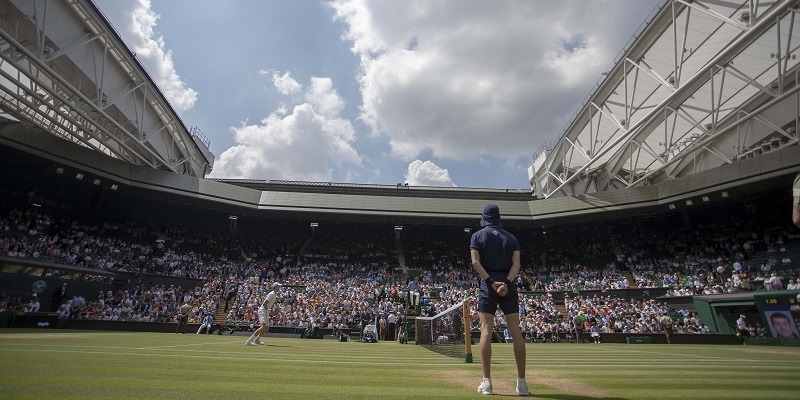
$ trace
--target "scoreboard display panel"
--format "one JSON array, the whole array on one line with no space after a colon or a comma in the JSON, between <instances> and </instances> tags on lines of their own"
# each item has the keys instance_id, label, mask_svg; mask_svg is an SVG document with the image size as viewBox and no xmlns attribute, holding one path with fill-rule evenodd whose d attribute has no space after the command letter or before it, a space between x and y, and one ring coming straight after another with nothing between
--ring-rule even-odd
<instances>
[{"instance_id":1,"label":"scoreboard display panel","mask_svg":"<svg viewBox=\"0 0 800 400\"><path fill-rule=\"evenodd\" d=\"M755 303L765 322L772 337L779 339L800 340L800 291L776 291L772 292L761 293L754 295Z\"/></svg>"}]
</instances>

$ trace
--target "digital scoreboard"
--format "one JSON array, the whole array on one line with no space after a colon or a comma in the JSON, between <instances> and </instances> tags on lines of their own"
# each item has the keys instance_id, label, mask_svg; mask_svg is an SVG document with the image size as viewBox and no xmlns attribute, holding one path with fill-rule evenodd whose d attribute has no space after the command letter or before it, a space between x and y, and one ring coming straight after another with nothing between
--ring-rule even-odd
<instances>
[{"instance_id":1,"label":"digital scoreboard","mask_svg":"<svg viewBox=\"0 0 800 400\"><path fill-rule=\"evenodd\" d=\"M754 295L755 304L761 314L772 337L780 339L800 339L800 292L796 291L777 291L771 292L761 293Z\"/></svg>"}]
</instances>

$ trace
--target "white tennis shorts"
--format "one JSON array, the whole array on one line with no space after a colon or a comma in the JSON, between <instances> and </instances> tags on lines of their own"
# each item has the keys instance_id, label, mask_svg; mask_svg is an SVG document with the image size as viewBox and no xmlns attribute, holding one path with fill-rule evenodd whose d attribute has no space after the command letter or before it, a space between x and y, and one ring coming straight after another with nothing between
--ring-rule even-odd
<instances>
[{"instance_id":1,"label":"white tennis shorts","mask_svg":"<svg viewBox=\"0 0 800 400\"><path fill-rule=\"evenodd\" d=\"M269 316L267 310L262 307L259 307L258 312L259 323L263 325L265 325L269 326L270 324Z\"/></svg>"}]
</instances>

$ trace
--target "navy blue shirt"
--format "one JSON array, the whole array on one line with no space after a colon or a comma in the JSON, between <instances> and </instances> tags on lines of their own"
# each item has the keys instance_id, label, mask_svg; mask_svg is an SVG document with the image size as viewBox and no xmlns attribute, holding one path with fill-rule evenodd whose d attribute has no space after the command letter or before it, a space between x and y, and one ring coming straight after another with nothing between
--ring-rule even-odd
<instances>
[{"instance_id":1,"label":"navy blue shirt","mask_svg":"<svg viewBox=\"0 0 800 400\"><path fill-rule=\"evenodd\" d=\"M508 273L512 266L514 252L520 250L519 244L515 236L498 226L491 225L483 228L474 233L471 238L470 249L474 249L478 251L480 255L480 262L487 272L491 274L501 272Z\"/></svg>"}]
</instances>

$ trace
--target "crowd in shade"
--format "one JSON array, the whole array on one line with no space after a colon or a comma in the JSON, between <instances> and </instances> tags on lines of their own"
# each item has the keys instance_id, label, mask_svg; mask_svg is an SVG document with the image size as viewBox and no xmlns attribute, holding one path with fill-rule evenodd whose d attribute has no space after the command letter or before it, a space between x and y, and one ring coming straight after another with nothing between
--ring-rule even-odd
<instances>
[{"instance_id":1,"label":"crowd in shade","mask_svg":"<svg viewBox=\"0 0 800 400\"><path fill-rule=\"evenodd\" d=\"M394 235L339 234L319 232L250 235L240 234L213 235L184 228L157 226L137 221L85 224L69 218L52 216L34 209L11 209L0 214L0 255L145 275L193 278L202 282L192 289L131 282L122 289L91 294L81 301L80 319L158 322L174 321L176 310L184 304L191 304L190 323L223 309L229 325L248 326L257 324L256 310L274 281L283 283L278 306L272 309L281 326L345 328L391 314L400 315L410 307L409 270L396 267L401 262L419 272L414 283L424 301L420 309L430 316L477 294L477 279L469 264L468 237L419 235L396 241ZM615 295L615 290L633 288L667 288L670 296L725 293L780 288L796 284L797 273L788 250L798 240L790 226L768 218L736 218L688 227L624 227L558 232L519 232L523 269L514 282L522 293L521 325L530 338L574 329L578 315L602 332L642 333L662 331L658 318L666 312L672 316L678 333L706 333L693 312L672 309L654 299L633 299ZM35 312L38 301L31 296L11 298L0 296L0 311ZM551 293L567 292L566 311L560 313ZM68 317L74 305L74 296L55 306L59 313ZM580 295L581 291L603 291L601 296ZM66 271L57 277L68 281L71 277ZM505 323L498 317L498 327Z\"/></svg>"},{"instance_id":2,"label":"crowd in shade","mask_svg":"<svg viewBox=\"0 0 800 400\"><path fill-rule=\"evenodd\" d=\"M218 295L213 289L214 284L207 284L191 292L185 291L178 287L153 286L147 289L140 287L130 290L123 290L103 292L86 300L80 318L92 320L125 321L146 322L172 322L177 309L183 304L188 303L193 307L188 317L194 321L200 321L205 314L215 314ZM58 312L63 316L67 317L73 305L73 300L68 300L61 305Z\"/></svg>"},{"instance_id":3,"label":"crowd in shade","mask_svg":"<svg viewBox=\"0 0 800 400\"><path fill-rule=\"evenodd\" d=\"M38 299L38 296L30 295L30 297L23 296L9 297L6 292L0 292L0 312L24 313L27 312L39 312L41 309L41 304Z\"/></svg>"}]
</instances>

